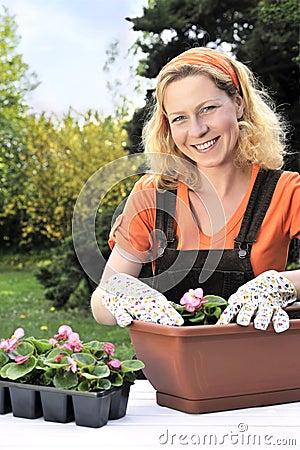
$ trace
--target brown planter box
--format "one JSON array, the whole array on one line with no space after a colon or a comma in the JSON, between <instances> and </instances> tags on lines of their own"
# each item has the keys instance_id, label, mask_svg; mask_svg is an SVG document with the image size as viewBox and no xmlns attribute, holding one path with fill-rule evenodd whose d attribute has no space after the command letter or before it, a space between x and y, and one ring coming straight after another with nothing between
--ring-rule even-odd
<instances>
[{"instance_id":1,"label":"brown planter box","mask_svg":"<svg viewBox=\"0 0 300 450\"><path fill-rule=\"evenodd\" d=\"M190 413L199 413L300 401L300 361L297 357L300 345L300 319L291 319L289 330L279 334L274 332L271 324L266 331L256 330L253 326L243 327L236 324L175 327L137 321L129 328L132 343L138 358L145 363L144 373L157 392L157 404Z\"/></svg>"}]
</instances>

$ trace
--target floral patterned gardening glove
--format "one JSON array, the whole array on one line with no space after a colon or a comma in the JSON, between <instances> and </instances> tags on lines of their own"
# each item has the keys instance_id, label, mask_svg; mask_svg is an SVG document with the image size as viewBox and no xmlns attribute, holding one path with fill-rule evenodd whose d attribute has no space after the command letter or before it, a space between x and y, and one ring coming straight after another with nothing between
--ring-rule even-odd
<instances>
[{"instance_id":1,"label":"floral patterned gardening glove","mask_svg":"<svg viewBox=\"0 0 300 450\"><path fill-rule=\"evenodd\" d=\"M248 326L254 314L254 326L256 329L265 330L272 319L274 329L277 333L285 331L289 328L289 318L287 313L282 309L297 300L297 292L295 287L286 277L274 270L270 270L262 274L240 287L235 294L231 295L228 301L229 304L222 314L217 324L228 324L236 315L236 321L239 325Z\"/></svg>"},{"instance_id":2,"label":"floral patterned gardening glove","mask_svg":"<svg viewBox=\"0 0 300 450\"><path fill-rule=\"evenodd\" d=\"M180 315L170 304L164 295L134 277L123 273L119 273L110 277L101 287L106 293L103 297L103 304L114 316L119 326L125 327L131 324L134 319L150 322L158 323L164 325L182 325L184 320Z\"/></svg>"}]
</instances>

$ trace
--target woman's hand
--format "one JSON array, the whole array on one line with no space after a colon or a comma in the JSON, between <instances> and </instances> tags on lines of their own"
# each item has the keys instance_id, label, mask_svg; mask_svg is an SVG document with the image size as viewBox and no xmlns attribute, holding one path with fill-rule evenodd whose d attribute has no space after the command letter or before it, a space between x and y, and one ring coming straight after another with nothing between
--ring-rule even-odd
<instances>
[{"instance_id":1,"label":"woman's hand","mask_svg":"<svg viewBox=\"0 0 300 450\"><path fill-rule=\"evenodd\" d=\"M164 295L132 276L123 273L119 273L110 277L105 283L101 284L101 289L105 292L102 298L102 303L110 312L115 318L119 326L125 327L131 324L134 319L166 325L183 325L183 319L180 315L170 304Z\"/></svg>"},{"instance_id":2,"label":"woman's hand","mask_svg":"<svg viewBox=\"0 0 300 450\"><path fill-rule=\"evenodd\" d=\"M297 293L295 285L283 275L274 270L270 270L262 274L240 287L235 294L231 295L228 301L229 304L222 314L217 324L228 324L235 316L237 324L245 326L249 325L251 319L255 314L254 323L255 329L265 330L272 319L274 329L277 333L285 331L289 328L289 318L287 313L282 309L297 300Z\"/></svg>"}]
</instances>

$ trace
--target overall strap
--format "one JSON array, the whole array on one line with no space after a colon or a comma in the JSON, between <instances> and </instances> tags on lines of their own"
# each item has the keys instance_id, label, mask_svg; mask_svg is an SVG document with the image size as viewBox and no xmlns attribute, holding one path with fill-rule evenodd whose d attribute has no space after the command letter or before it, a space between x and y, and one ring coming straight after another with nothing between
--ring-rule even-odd
<instances>
[{"instance_id":1,"label":"overall strap","mask_svg":"<svg viewBox=\"0 0 300 450\"><path fill-rule=\"evenodd\" d=\"M282 173L282 170L260 170L257 175L249 200L238 236L234 240L235 242L234 247L238 252L239 258L244 258L250 255L252 244L255 242L256 236L262 223L271 201L277 183Z\"/></svg>"},{"instance_id":2,"label":"overall strap","mask_svg":"<svg viewBox=\"0 0 300 450\"><path fill-rule=\"evenodd\" d=\"M156 190L156 229L161 230L165 233L166 237L167 243L168 248L177 248L177 237L175 233L175 225L174 227L177 193L177 189L172 190L168 190L162 191Z\"/></svg>"},{"instance_id":3,"label":"overall strap","mask_svg":"<svg viewBox=\"0 0 300 450\"><path fill-rule=\"evenodd\" d=\"M252 245L255 241L258 232L269 206L277 183L282 173L282 170L260 170L257 175L249 200L238 236L234 240L235 242L234 247L238 252L239 258L244 258L250 255ZM177 248L177 238L174 227L177 192L176 188L175 190L160 191L156 190L156 228L165 232L168 248Z\"/></svg>"}]
</instances>

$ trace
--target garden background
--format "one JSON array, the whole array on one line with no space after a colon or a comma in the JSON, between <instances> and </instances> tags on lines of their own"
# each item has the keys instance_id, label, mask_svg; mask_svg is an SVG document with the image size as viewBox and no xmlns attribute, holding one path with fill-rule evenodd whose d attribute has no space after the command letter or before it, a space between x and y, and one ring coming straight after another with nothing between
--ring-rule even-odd
<instances>
[{"instance_id":1,"label":"garden background","mask_svg":"<svg viewBox=\"0 0 300 450\"><path fill-rule=\"evenodd\" d=\"M120 57L118 41L112 41L106 51L107 60L103 68L109 80L105 88L110 92L114 103L114 113L109 115L91 109L79 114L71 107L60 117L50 111L35 112L28 104L28 95L38 87L38 77L28 65L19 49L20 39L17 21L8 9L2 6L0 12L0 210L0 337L9 337L17 327L23 327L27 335L42 337L54 335L61 324L68 324L86 340L94 339L112 341L118 346L120 358L132 356L132 351L128 331L115 327L99 326L92 317L89 305L90 295L96 284L87 275L79 263L74 249L72 235L72 218L76 201L81 190L89 178L97 171L118 159L141 151L140 139L142 126L151 102L153 81L160 69L170 58L192 46L203 45L226 49L248 64L270 90L280 110L285 113L291 125L289 133L290 152L284 164L287 169L299 171L299 26L300 8L297 0L249 0L245 1L173 0L148 0L140 17L127 18L136 33L136 43L128 49L128 55L135 56L139 63L129 70L136 81L136 94L144 100L144 106L136 108L120 79L110 78L111 69ZM138 176L132 174L125 178L116 172L115 179L119 181L105 195L98 207L95 227L98 246L106 260L110 252L106 241L111 225ZM299 261L299 244L294 242L290 254L289 264L297 265Z\"/></svg>"}]
</instances>

